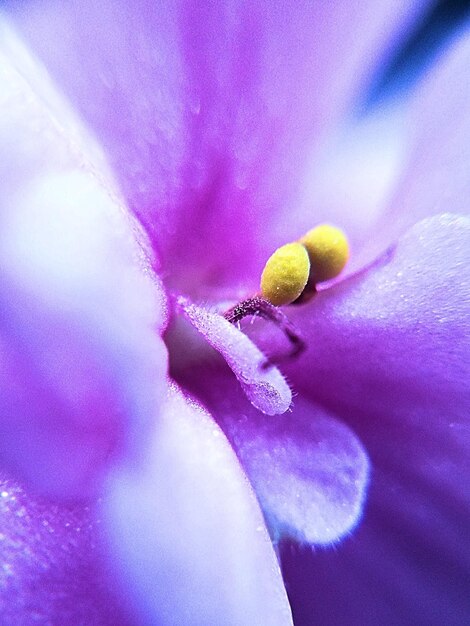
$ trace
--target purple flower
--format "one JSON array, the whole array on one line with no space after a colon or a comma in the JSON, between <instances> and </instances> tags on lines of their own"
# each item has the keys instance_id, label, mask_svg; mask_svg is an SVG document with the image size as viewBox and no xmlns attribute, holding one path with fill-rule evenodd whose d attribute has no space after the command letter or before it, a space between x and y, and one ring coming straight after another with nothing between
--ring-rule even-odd
<instances>
[{"instance_id":1,"label":"purple flower","mask_svg":"<svg viewBox=\"0 0 470 626\"><path fill-rule=\"evenodd\" d=\"M272 541L289 538L295 543L281 550L296 623L465 622L469 491L467 481L470 336L468 271L470 227L466 206L470 128L467 114L469 42L466 32L391 118L372 120L373 146L360 128L347 160L335 142L335 131L373 73L423 8L421 3L309 3L170 3L166 6L119 2L10 4L0 37L1 105L0 301L1 463L6 473L0 494L2 559L0 610L8 623L290 624L290 609ZM286 346L280 330L261 322L238 330L219 315L224 306L257 292L261 269L272 251L325 219L349 232L354 252L349 275L319 292L311 302L285 311L307 340L307 352L295 361L263 371L263 351L277 353ZM367 488L368 498L363 522L349 541L314 555L296 546L329 546L355 529L363 512Z\"/></svg>"}]
</instances>

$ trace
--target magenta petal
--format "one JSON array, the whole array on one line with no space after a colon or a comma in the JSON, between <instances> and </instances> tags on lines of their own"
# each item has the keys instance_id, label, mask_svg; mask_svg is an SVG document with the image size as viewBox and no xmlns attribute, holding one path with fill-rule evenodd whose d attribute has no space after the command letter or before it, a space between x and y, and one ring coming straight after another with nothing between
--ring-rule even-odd
<instances>
[{"instance_id":1,"label":"magenta petal","mask_svg":"<svg viewBox=\"0 0 470 626\"><path fill-rule=\"evenodd\" d=\"M221 624L287 626L291 623L290 611L276 558L254 494L222 432L207 413L195 403L184 398L177 388L171 387L168 393L166 408L145 453L137 464L122 466L110 477L104 500L104 529L107 534L112 564L122 585L116 593L124 593L131 607L139 617L138 623L169 625L196 624Z\"/></svg>"},{"instance_id":2,"label":"magenta petal","mask_svg":"<svg viewBox=\"0 0 470 626\"><path fill-rule=\"evenodd\" d=\"M348 1L324 2L230 2L202 3L193 0L165 3L109 1L97 2L49 1L40 3L28 2L10 4L15 23L104 144L129 203L147 227L164 262L167 276L187 293L197 282L210 289L231 286L257 275L260 263L270 254L278 234L269 233L272 216L296 205L296 198L313 147L345 109L426 2L371 0L353 5Z\"/></svg>"},{"instance_id":3,"label":"magenta petal","mask_svg":"<svg viewBox=\"0 0 470 626\"><path fill-rule=\"evenodd\" d=\"M237 378L242 388L252 405L267 415L281 414L288 410L292 399L291 390L279 371L275 366L263 368L266 358L249 338L232 324L219 314L213 313L195 305L183 298L178 298L178 307L194 327L201 333L208 343L222 355Z\"/></svg>"},{"instance_id":4,"label":"magenta petal","mask_svg":"<svg viewBox=\"0 0 470 626\"><path fill-rule=\"evenodd\" d=\"M53 626L73 625L108 626L124 626L129 624L108 593L105 573L100 568L100 555L97 546L99 522L89 507L60 505L43 499L27 492L12 481L0 476L0 622L6 626L29 626L33 624Z\"/></svg>"},{"instance_id":5,"label":"magenta petal","mask_svg":"<svg viewBox=\"0 0 470 626\"><path fill-rule=\"evenodd\" d=\"M0 462L41 490L65 497L87 497L97 486L100 475L123 448L133 446L135 438L145 437L145 429L157 413L159 392L166 374L166 352L158 334L165 322L165 298L160 286L149 272L147 256L138 241L138 232L111 186L105 186L106 172L90 164L96 154L90 141L90 154L81 149L89 146L79 124L46 80L37 66L11 35L2 29L0 68L2 78L0 139L2 194L0 202L0 411L1 417Z\"/></svg>"}]
</instances>

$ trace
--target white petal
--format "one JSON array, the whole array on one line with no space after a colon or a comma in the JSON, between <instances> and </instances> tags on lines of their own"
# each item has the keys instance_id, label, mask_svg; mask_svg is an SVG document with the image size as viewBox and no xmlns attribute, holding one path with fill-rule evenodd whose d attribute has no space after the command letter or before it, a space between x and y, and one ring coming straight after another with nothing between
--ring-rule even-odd
<instances>
[{"instance_id":1,"label":"white petal","mask_svg":"<svg viewBox=\"0 0 470 626\"><path fill-rule=\"evenodd\" d=\"M184 398L177 389L171 388L168 395L166 411L155 432L144 459L134 466L121 467L110 480L104 503L103 517L114 566L118 570L123 588L141 617L141 624L179 625L233 625L242 626L265 625L273 626L291 624L290 611L276 558L258 504L231 448L219 428L200 406Z\"/></svg>"},{"instance_id":2,"label":"white petal","mask_svg":"<svg viewBox=\"0 0 470 626\"><path fill-rule=\"evenodd\" d=\"M166 354L158 334L165 320L165 302L160 286L154 282L144 248L138 244L139 231L129 218L110 182L100 151L55 91L43 70L32 60L10 32L1 29L0 76L2 87L0 98L0 178L3 187L0 202L0 406L1 415L0 462L41 490L68 497L87 495L114 454L137 435L144 436L145 424L152 422L157 409L159 389L165 378Z\"/></svg>"}]
</instances>

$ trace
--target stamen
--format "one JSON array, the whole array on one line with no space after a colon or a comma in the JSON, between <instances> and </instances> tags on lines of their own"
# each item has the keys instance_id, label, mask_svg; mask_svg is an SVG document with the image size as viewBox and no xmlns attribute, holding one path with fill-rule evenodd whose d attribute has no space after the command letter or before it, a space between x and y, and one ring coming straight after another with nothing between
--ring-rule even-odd
<instances>
[{"instance_id":1,"label":"stamen","mask_svg":"<svg viewBox=\"0 0 470 626\"><path fill-rule=\"evenodd\" d=\"M344 267L349 257L349 246L345 234L339 229L327 224L322 224L311 230L297 242L285 244L277 249L267 261L261 276L261 296L257 295L234 306L223 315L231 324L237 324L245 317L258 315L275 323L287 337L293 349L287 354L279 355L274 359L277 361L294 358L300 355L305 349L306 345L296 328L278 307L290 304L303 304L309 301L317 291L316 284L337 277ZM265 370L271 365L271 361L265 361L262 366Z\"/></svg>"},{"instance_id":2,"label":"stamen","mask_svg":"<svg viewBox=\"0 0 470 626\"><path fill-rule=\"evenodd\" d=\"M349 256L349 247L347 239L342 230L333 226L326 224L322 224L311 230L304 236L299 241L307 250L311 266L309 282L317 283L332 279L339 275L347 263Z\"/></svg>"},{"instance_id":3,"label":"stamen","mask_svg":"<svg viewBox=\"0 0 470 626\"><path fill-rule=\"evenodd\" d=\"M296 328L290 321L283 311L266 300L258 296L255 296L239 303L227 311L224 315L225 319L234 324L239 323L244 317L258 315L267 320L274 322L286 336L291 344L292 348L290 352L271 357L262 364L263 369L269 368L273 363L298 357L305 349L306 345L300 334Z\"/></svg>"},{"instance_id":4,"label":"stamen","mask_svg":"<svg viewBox=\"0 0 470 626\"><path fill-rule=\"evenodd\" d=\"M271 256L268 260L262 273L261 280L261 292L264 299L277 306L281 306L289 304L297 299L303 291L308 281L310 269L310 263L308 253L305 247L300 243L289 243L278 248Z\"/></svg>"}]
</instances>

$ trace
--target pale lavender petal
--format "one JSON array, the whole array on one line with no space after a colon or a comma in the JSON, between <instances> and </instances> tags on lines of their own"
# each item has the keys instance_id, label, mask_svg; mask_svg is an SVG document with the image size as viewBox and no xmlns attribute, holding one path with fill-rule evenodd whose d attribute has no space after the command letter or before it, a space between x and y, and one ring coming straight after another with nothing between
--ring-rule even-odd
<instances>
[{"instance_id":1,"label":"pale lavender petal","mask_svg":"<svg viewBox=\"0 0 470 626\"><path fill-rule=\"evenodd\" d=\"M213 364L203 364L209 371L208 378L201 381L193 367L179 369L178 376L190 389L196 392L220 424L233 446L255 490L274 538L290 536L303 543L322 545L336 541L354 528L361 516L368 480L368 459L362 445L350 429L337 420L334 416L317 405L299 397L294 400L292 411L269 419L253 409L238 391L235 381Z\"/></svg>"},{"instance_id":2,"label":"pale lavender petal","mask_svg":"<svg viewBox=\"0 0 470 626\"><path fill-rule=\"evenodd\" d=\"M469 214L470 179L468 175L470 164L470 115L467 104L470 98L470 79L468 69L470 62L470 31L467 27L455 40L438 62L432 66L427 75L418 86L408 110L404 132L407 136L408 147L402 168L403 173L383 213L379 218L365 242L364 247L356 264L361 265L373 259L411 226L421 219L444 212Z\"/></svg>"},{"instance_id":3,"label":"pale lavender petal","mask_svg":"<svg viewBox=\"0 0 470 626\"><path fill-rule=\"evenodd\" d=\"M182 395L177 388L171 387L168 392L166 408L145 453L138 463L120 467L109 479L104 502L104 529L107 534L112 566L121 574L116 593L123 593L142 624L180 625L233 624L248 626L255 624L284 625L291 624L290 610L276 558L258 504L231 448L220 429L205 410Z\"/></svg>"},{"instance_id":4,"label":"pale lavender petal","mask_svg":"<svg viewBox=\"0 0 470 626\"><path fill-rule=\"evenodd\" d=\"M441 213L448 211L465 214L470 213L467 198L470 191L470 182L466 174L470 161L470 117L466 105L470 97L470 79L468 72L470 61L470 29L467 28L453 43L447 52L432 69L419 87L415 96L408 123L413 142L411 155L405 176L398 188L396 197L392 200L390 211L394 213L393 219L401 218L400 229L414 221L429 216L430 212ZM407 213L412 215L406 220Z\"/></svg>"},{"instance_id":5,"label":"pale lavender petal","mask_svg":"<svg viewBox=\"0 0 470 626\"><path fill-rule=\"evenodd\" d=\"M197 306L180 297L177 303L179 309L210 345L222 355L237 378L242 388L252 405L267 415L274 415L283 413L288 410L292 399L291 390L276 366L264 368L266 358L249 338L221 315Z\"/></svg>"},{"instance_id":6,"label":"pale lavender petal","mask_svg":"<svg viewBox=\"0 0 470 626\"><path fill-rule=\"evenodd\" d=\"M368 479L368 465L367 456L361 444L351 430L318 406L298 399L293 408L292 412L276 418L274 423L252 413L238 414L234 411L223 417L223 424L255 489L261 505L274 532L278 535L288 535L300 541L316 545L323 545L337 541L354 528L360 519L365 498Z\"/></svg>"},{"instance_id":7,"label":"pale lavender petal","mask_svg":"<svg viewBox=\"0 0 470 626\"><path fill-rule=\"evenodd\" d=\"M317 224L329 223L341 228L347 234L351 255L342 277L355 272L366 263L363 253L364 246L374 247L376 233L371 234L371 230L386 210L405 166L409 146L405 121L406 99L377 109L361 120L354 119L337 133L332 135L306 177L303 198L299 204L299 217L289 234L291 239L296 239ZM277 219L276 229L286 237L286 220ZM366 260L374 260L369 255Z\"/></svg>"},{"instance_id":8,"label":"pale lavender petal","mask_svg":"<svg viewBox=\"0 0 470 626\"><path fill-rule=\"evenodd\" d=\"M141 217L163 259L167 278L187 293L198 283L213 291L242 284L257 277L260 266L278 242L279 231L271 232L271 221L276 213L294 212L297 194L313 149L359 91L427 3L402 0L393 3L373 0L352 5L346 0L332 3L310 2L201 3L193 0L163 3L112 1L48 2L7 3L17 25L97 133L106 148L130 206Z\"/></svg>"},{"instance_id":9,"label":"pale lavender petal","mask_svg":"<svg viewBox=\"0 0 470 626\"><path fill-rule=\"evenodd\" d=\"M0 66L2 89L0 97L1 118L0 131L2 196L0 202L0 351L1 463L42 490L66 497L87 497L118 450L135 444L134 438L145 437L145 426L153 421L166 368L166 352L158 335L165 322L165 301L160 285L153 280L144 248L138 243L139 232L111 187L98 150L91 142L79 143L88 136L80 133L80 126L42 72L9 31L1 29Z\"/></svg>"},{"instance_id":10,"label":"pale lavender petal","mask_svg":"<svg viewBox=\"0 0 470 626\"><path fill-rule=\"evenodd\" d=\"M105 572L100 569L100 554L98 548L99 521L88 506L68 506L50 502L26 491L13 481L0 475L0 622L6 626L61 626L65 624L95 626L131 626L107 590L107 580Z\"/></svg>"}]
</instances>

